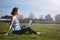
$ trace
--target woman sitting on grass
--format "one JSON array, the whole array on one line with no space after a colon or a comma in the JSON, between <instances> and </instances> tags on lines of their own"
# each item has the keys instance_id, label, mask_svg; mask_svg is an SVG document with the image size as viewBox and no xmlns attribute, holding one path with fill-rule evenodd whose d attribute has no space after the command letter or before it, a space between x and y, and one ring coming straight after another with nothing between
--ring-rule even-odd
<instances>
[{"instance_id":1,"label":"woman sitting on grass","mask_svg":"<svg viewBox=\"0 0 60 40\"><path fill-rule=\"evenodd\" d=\"M21 28L19 24L19 20L17 18L18 12L18 8L16 6L14 9L13 7L12 13L11 11L12 17L11 22L7 33L4 35L8 35L11 29L12 29L14 35L15 34L23 34L28 31L30 34L42 34L40 32L36 32L29 27L28 27L24 29Z\"/></svg>"}]
</instances>

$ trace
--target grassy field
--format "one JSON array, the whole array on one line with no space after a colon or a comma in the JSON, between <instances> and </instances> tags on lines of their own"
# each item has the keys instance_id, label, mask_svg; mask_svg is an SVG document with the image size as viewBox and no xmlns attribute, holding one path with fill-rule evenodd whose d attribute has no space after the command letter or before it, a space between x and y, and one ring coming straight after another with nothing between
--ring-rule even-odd
<instances>
[{"instance_id":1,"label":"grassy field","mask_svg":"<svg viewBox=\"0 0 60 40\"><path fill-rule=\"evenodd\" d=\"M9 23L0 23L0 40L60 40L60 25L55 25L43 24L32 24L31 28L36 31L43 32L45 33L41 35L36 35L32 34L32 35L28 33L26 33L22 35L18 35L10 33L10 35L6 36L3 35L4 32L7 32L9 25Z\"/></svg>"}]
</instances>

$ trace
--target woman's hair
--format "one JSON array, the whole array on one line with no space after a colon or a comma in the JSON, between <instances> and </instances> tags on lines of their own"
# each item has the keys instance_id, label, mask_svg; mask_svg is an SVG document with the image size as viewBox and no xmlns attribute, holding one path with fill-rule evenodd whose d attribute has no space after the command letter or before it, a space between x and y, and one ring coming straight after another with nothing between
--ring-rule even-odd
<instances>
[{"instance_id":1,"label":"woman's hair","mask_svg":"<svg viewBox=\"0 0 60 40\"><path fill-rule=\"evenodd\" d=\"M11 13L11 15L15 15L15 11L16 13L18 9L17 7L14 7Z\"/></svg>"}]
</instances>

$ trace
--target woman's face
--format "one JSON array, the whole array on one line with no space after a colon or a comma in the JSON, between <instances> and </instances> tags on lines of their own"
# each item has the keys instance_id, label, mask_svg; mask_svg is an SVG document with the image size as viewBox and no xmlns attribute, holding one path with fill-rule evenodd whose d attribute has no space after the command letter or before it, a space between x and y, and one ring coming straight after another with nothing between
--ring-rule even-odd
<instances>
[{"instance_id":1,"label":"woman's face","mask_svg":"<svg viewBox=\"0 0 60 40\"><path fill-rule=\"evenodd\" d=\"M15 13L15 15L16 15L20 14L17 12L19 11L18 9Z\"/></svg>"}]
</instances>

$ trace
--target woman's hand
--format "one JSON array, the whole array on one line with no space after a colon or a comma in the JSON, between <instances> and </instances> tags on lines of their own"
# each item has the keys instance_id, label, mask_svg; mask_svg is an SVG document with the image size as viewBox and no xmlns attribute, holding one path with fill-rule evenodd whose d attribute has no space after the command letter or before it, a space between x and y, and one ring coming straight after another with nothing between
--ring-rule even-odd
<instances>
[{"instance_id":1,"label":"woman's hand","mask_svg":"<svg viewBox=\"0 0 60 40\"><path fill-rule=\"evenodd\" d=\"M5 34L3 34L7 36L9 34L7 33Z\"/></svg>"}]
</instances>

